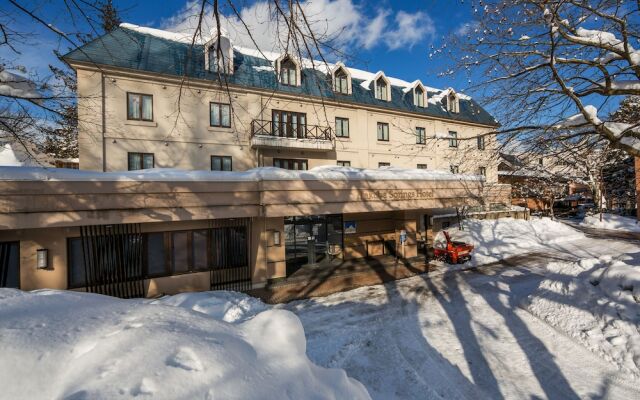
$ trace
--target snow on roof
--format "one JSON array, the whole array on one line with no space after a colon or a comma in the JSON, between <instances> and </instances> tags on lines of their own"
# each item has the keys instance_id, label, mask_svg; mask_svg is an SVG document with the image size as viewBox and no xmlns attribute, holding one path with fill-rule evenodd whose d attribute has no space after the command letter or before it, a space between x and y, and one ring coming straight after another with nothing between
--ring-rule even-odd
<instances>
[{"instance_id":1,"label":"snow on roof","mask_svg":"<svg viewBox=\"0 0 640 400\"><path fill-rule=\"evenodd\" d=\"M143 27L134 24L126 23L121 23L120 27L169 40L189 44L193 43L193 33L177 33L153 28ZM233 45L234 50L242 54L265 59L273 64L283 54L269 51L264 51ZM344 66L349 72L352 78L365 81L361 84L366 90L380 71L375 73L358 69ZM305 59L301 60L303 68L312 68L325 73L329 73L338 63L331 63L315 60ZM417 81L410 82L397 78L391 77L384 75L392 86L407 88ZM195 44L204 44L208 39L197 36ZM443 90L423 85L427 91L434 91L439 92ZM461 99L469 100L472 98L461 94L457 94ZM365 85L366 81L370 81Z\"/></svg>"},{"instance_id":2,"label":"snow on roof","mask_svg":"<svg viewBox=\"0 0 640 400\"><path fill-rule=\"evenodd\" d=\"M314 168L310 170L300 171L287 170L274 167L261 167L243 171L217 171L166 169L160 168L134 171L112 172L99 172L79 170L35 167L16 167L4 166L0 167L0 181L214 181L253 181L276 180L324 180L347 181L408 180L441 181L484 181L483 177L476 175L454 174L448 171L442 170L407 169L392 167L385 167L377 169L363 169L328 165Z\"/></svg>"},{"instance_id":3,"label":"snow on roof","mask_svg":"<svg viewBox=\"0 0 640 400\"><path fill-rule=\"evenodd\" d=\"M0 95L25 99L41 99L43 96L38 91L35 83L27 78L10 72L6 70L2 70L0 73Z\"/></svg>"},{"instance_id":4,"label":"snow on roof","mask_svg":"<svg viewBox=\"0 0 640 400\"><path fill-rule=\"evenodd\" d=\"M553 127L558 129L579 126L588 123L600 124L601 120L597 116L598 109L592 105L588 105L583 108L588 115L590 120L589 122L582 113L578 113L574 115L567 118Z\"/></svg>"}]
</instances>

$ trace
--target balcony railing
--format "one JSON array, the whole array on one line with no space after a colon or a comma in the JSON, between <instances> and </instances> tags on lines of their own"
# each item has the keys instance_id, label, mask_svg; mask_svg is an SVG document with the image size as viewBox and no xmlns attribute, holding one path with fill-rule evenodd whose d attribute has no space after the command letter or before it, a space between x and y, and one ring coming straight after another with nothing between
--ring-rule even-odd
<instances>
[{"instance_id":1,"label":"balcony railing","mask_svg":"<svg viewBox=\"0 0 640 400\"><path fill-rule=\"evenodd\" d=\"M334 144L332 128L323 126L313 125L309 125L305 123L297 123L256 119L252 121L251 129L252 141L252 146L257 147L271 147L278 148L282 147L291 148L298 148L311 150L326 151L334 149Z\"/></svg>"}]
</instances>

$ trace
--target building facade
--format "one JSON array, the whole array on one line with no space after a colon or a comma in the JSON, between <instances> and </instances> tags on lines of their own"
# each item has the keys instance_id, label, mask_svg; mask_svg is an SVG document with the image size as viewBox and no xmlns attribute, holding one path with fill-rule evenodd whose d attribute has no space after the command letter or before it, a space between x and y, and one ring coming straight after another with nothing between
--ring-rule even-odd
<instances>
[{"instance_id":1,"label":"building facade","mask_svg":"<svg viewBox=\"0 0 640 400\"><path fill-rule=\"evenodd\" d=\"M430 235L450 223L446 218L433 218L461 207L508 212L510 187L498 184L494 137L485 135L496 128L496 121L473 100L450 89L438 90L424 86L420 81L408 82L335 64L322 66L287 55L265 55L233 46L224 36L193 46L156 30L126 25L65 56L65 60L76 70L78 81L80 172L61 174L26 170L3 179L0 206L0 249L5 260L0 267L20 288L74 288L128 297L217 288L245 289L262 287L275 280L287 278L306 265L322 265L366 257L389 256L413 258Z\"/></svg>"}]
</instances>

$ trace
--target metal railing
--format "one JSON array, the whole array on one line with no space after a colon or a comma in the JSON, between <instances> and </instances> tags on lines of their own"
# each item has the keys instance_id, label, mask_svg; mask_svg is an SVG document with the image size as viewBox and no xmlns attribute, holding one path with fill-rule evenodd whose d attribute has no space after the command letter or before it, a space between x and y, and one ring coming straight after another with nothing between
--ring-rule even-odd
<instances>
[{"instance_id":1,"label":"metal railing","mask_svg":"<svg viewBox=\"0 0 640 400\"><path fill-rule=\"evenodd\" d=\"M256 119L252 121L251 129L252 137L257 135L288 138L323 140L329 141L333 140L333 135L332 128L330 127L297 123L283 123L282 121L260 120Z\"/></svg>"}]
</instances>

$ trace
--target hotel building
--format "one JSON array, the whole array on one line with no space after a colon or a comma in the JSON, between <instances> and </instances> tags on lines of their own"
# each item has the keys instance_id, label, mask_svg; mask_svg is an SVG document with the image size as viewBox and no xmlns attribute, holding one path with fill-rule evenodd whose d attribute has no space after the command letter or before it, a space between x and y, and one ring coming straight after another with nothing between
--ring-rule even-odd
<instances>
[{"instance_id":1,"label":"hotel building","mask_svg":"<svg viewBox=\"0 0 640 400\"><path fill-rule=\"evenodd\" d=\"M215 37L205 43L194 45L166 32L124 24L119 28L64 56L77 73L78 93L80 171L3 168L0 184L0 286L89 290L124 297L149 296L210 288L257 289L285 280L306 266L316 268L363 259L397 257L411 261L435 231L447 226L451 212L463 208L495 215L511 215L508 185L499 185L495 137L483 135L495 129L497 123L478 103L452 89L436 90L416 80L410 83L384 75L350 68L341 63L327 65L286 55L266 54L234 46L227 37Z\"/></svg>"}]
</instances>

